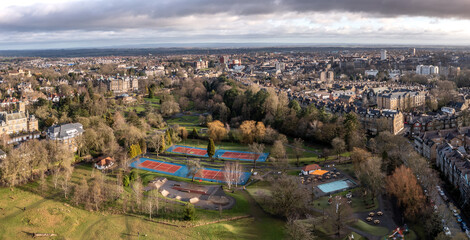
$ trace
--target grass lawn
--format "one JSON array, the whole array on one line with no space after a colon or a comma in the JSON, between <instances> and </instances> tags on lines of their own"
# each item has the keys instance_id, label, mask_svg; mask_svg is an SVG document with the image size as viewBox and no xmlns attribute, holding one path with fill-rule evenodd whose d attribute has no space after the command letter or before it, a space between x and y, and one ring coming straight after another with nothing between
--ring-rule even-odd
<instances>
[{"instance_id":1,"label":"grass lawn","mask_svg":"<svg viewBox=\"0 0 470 240\"><path fill-rule=\"evenodd\" d=\"M367 239L363 237L359 234L355 232L350 232L352 233L348 234L348 236L344 237L343 240L349 240L349 238L348 237L352 235L353 237L354 235L354 240L365 240Z\"/></svg>"},{"instance_id":2,"label":"grass lawn","mask_svg":"<svg viewBox=\"0 0 470 240\"><path fill-rule=\"evenodd\" d=\"M0 188L0 239L28 239L32 237L27 234L36 233L54 233L59 236L48 239L137 239L137 233L147 234L146 239L268 239L282 239L284 222L274 218L266 217L261 222L252 218L226 222L191 228L181 228L164 225L149 221L147 216L141 215L126 215L115 212L107 211L98 212L88 211L71 205L68 200L63 199L63 194L58 190L54 190L50 176L47 190L42 193L48 197L40 196L37 182L17 187L12 191L8 188ZM257 206L248 201L246 196L242 191L228 194L236 199L237 203L234 208L223 212L223 217L250 214ZM77 165L75 169L71 181L76 184L83 178L90 179L93 172L91 165ZM196 209L197 221L213 221L219 219L219 211ZM152 180L155 175L141 172L144 181ZM175 205L176 215L183 208L179 205ZM108 179L114 179L111 175Z\"/></svg>"},{"instance_id":3,"label":"grass lawn","mask_svg":"<svg viewBox=\"0 0 470 240\"><path fill-rule=\"evenodd\" d=\"M137 115L138 114L142 112L145 111L145 107L142 105L137 105L135 106L127 107L126 110L129 111L136 111Z\"/></svg>"},{"instance_id":4,"label":"grass lawn","mask_svg":"<svg viewBox=\"0 0 470 240\"><path fill-rule=\"evenodd\" d=\"M377 198L374 198L374 204L371 208L369 204L370 200L367 201L367 204L364 203L363 199L360 194L360 188L356 188L352 190L353 195L352 200L352 208L354 212L363 212L376 210L379 206ZM313 201L314 208L320 209L325 209L331 206L328 203L328 196L323 196ZM342 196L346 195L349 191L350 190L348 190L335 194L332 195L334 196L340 195Z\"/></svg>"},{"instance_id":5,"label":"grass lawn","mask_svg":"<svg viewBox=\"0 0 470 240\"><path fill-rule=\"evenodd\" d=\"M193 128L197 130L197 131L200 136L205 135L200 132L201 129L206 128L208 128L200 125L199 124L199 116L186 115L182 115L184 116L173 118L167 119L166 121L168 125L178 124L181 127L185 127L189 134L192 132Z\"/></svg>"},{"instance_id":6,"label":"grass lawn","mask_svg":"<svg viewBox=\"0 0 470 240\"><path fill-rule=\"evenodd\" d=\"M383 236L387 234L388 233L388 229L384 227L370 225L365 222L361 220L357 220L357 222L356 222L352 225L351 226L357 229L368 233L375 236Z\"/></svg>"},{"instance_id":7,"label":"grass lawn","mask_svg":"<svg viewBox=\"0 0 470 240\"><path fill-rule=\"evenodd\" d=\"M324 161L324 159L322 158L318 158L318 155L314 153L308 151L304 151L302 155L299 159L299 162L300 166L309 164L314 163L318 163ZM285 146L286 152L288 156L289 160L290 163L293 164L297 163L297 159L292 148L288 146ZM310 149L307 147L303 147L307 150Z\"/></svg>"},{"instance_id":8,"label":"grass lawn","mask_svg":"<svg viewBox=\"0 0 470 240\"><path fill-rule=\"evenodd\" d=\"M341 164L335 165L335 169L336 168L352 177L355 177L354 167L352 163L347 163L349 164Z\"/></svg>"}]
</instances>

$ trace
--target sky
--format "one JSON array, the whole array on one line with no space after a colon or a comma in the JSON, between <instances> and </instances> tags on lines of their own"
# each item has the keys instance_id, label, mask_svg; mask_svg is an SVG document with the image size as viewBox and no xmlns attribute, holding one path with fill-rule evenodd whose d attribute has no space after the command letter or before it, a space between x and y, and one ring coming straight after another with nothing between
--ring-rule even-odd
<instances>
[{"instance_id":1,"label":"sky","mask_svg":"<svg viewBox=\"0 0 470 240\"><path fill-rule=\"evenodd\" d=\"M459 45L470 46L470 0L229 0L39 0L1 0L0 9L0 50L21 49L77 48L133 46L169 46L177 44L189 45L200 43L210 44L233 43L283 45L287 44L308 45L322 44L379 45Z\"/></svg>"}]
</instances>

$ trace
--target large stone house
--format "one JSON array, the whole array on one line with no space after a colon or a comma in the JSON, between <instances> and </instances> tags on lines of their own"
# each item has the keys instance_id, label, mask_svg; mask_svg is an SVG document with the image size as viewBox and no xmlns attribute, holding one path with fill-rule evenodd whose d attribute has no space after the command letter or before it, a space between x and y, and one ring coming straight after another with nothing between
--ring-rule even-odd
<instances>
[{"instance_id":1,"label":"large stone house","mask_svg":"<svg viewBox=\"0 0 470 240\"><path fill-rule=\"evenodd\" d=\"M47 129L46 134L47 139L53 140L61 144L62 144L71 151L74 152L78 150L77 138L82 135L84 131L83 129L83 125L79 123L68 123L70 124L65 124L52 126Z\"/></svg>"}]
</instances>

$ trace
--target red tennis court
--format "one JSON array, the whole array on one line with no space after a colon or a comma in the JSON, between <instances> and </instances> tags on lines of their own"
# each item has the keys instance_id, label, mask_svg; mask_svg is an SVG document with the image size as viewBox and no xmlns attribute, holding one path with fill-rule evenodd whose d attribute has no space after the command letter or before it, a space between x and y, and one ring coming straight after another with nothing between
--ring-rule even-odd
<instances>
[{"instance_id":1,"label":"red tennis court","mask_svg":"<svg viewBox=\"0 0 470 240\"><path fill-rule=\"evenodd\" d=\"M221 157L226 158L241 159L245 159L249 160L258 159L260 155L259 154L249 153L242 153L226 151L227 152L223 153Z\"/></svg>"},{"instance_id":2,"label":"red tennis court","mask_svg":"<svg viewBox=\"0 0 470 240\"><path fill-rule=\"evenodd\" d=\"M207 154L207 150L191 148L189 147L177 147L172 150L173 152L189 154L198 155L203 156Z\"/></svg>"},{"instance_id":3,"label":"red tennis court","mask_svg":"<svg viewBox=\"0 0 470 240\"><path fill-rule=\"evenodd\" d=\"M222 181L226 180L225 179L223 172L223 171L205 170L205 169L198 172L195 177L203 178L208 179L212 179Z\"/></svg>"},{"instance_id":4,"label":"red tennis court","mask_svg":"<svg viewBox=\"0 0 470 240\"><path fill-rule=\"evenodd\" d=\"M175 173L177 171L181 168L181 166L165 163L146 160L146 161L143 162L139 164L139 167L147 168L149 169L153 169L159 171L171 173Z\"/></svg>"}]
</instances>

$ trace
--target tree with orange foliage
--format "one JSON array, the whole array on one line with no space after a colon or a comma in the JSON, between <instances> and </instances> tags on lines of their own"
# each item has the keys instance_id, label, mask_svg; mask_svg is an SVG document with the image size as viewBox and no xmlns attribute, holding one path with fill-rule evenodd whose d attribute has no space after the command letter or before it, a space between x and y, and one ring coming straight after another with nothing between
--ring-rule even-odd
<instances>
[{"instance_id":1,"label":"tree with orange foliage","mask_svg":"<svg viewBox=\"0 0 470 240\"><path fill-rule=\"evenodd\" d=\"M228 132L224 125L221 121L217 120L207 123L209 129L208 130L209 137L215 141L215 142L219 143L222 139L226 137Z\"/></svg>"},{"instance_id":2,"label":"tree with orange foliage","mask_svg":"<svg viewBox=\"0 0 470 240\"><path fill-rule=\"evenodd\" d=\"M253 143L255 140L259 142L259 141L263 140L264 137L266 133L266 128L264 124L264 123L251 120L247 120L249 121L244 121L240 126L240 130L242 134L241 142L249 144Z\"/></svg>"},{"instance_id":3,"label":"tree with orange foliage","mask_svg":"<svg viewBox=\"0 0 470 240\"><path fill-rule=\"evenodd\" d=\"M408 218L414 218L418 216L423 210L426 205L426 200L423 191L422 187L418 184L417 180L411 169L408 168L402 165L394 170L393 174L387 177L386 184L387 182L387 190L389 194L393 195L397 198L400 205L405 208L405 213Z\"/></svg>"}]
</instances>

